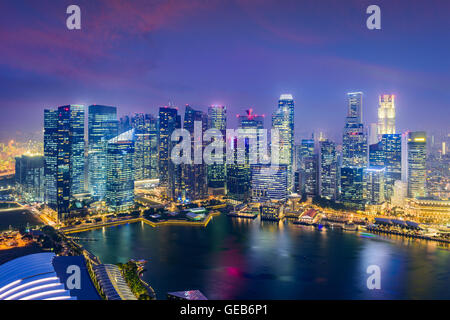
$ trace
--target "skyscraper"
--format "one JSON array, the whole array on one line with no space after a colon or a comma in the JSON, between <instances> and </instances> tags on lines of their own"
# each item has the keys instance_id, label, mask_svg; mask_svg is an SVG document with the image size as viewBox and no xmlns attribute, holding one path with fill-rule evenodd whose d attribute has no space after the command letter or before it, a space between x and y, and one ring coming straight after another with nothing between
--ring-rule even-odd
<instances>
[{"instance_id":1,"label":"skyscraper","mask_svg":"<svg viewBox=\"0 0 450 320\"><path fill-rule=\"evenodd\" d=\"M396 134L395 121L395 95L383 95L379 97L378 121L378 135L389 134Z\"/></svg>"},{"instance_id":2,"label":"skyscraper","mask_svg":"<svg viewBox=\"0 0 450 320\"><path fill-rule=\"evenodd\" d=\"M363 100L363 93L361 92L352 92L347 94L348 100L348 117L355 119L351 122L358 123L362 123L363 121L363 112L362 108Z\"/></svg>"},{"instance_id":3,"label":"skyscraper","mask_svg":"<svg viewBox=\"0 0 450 320\"><path fill-rule=\"evenodd\" d=\"M174 130L181 127L181 119L176 108L168 107L161 107L159 110L159 147L158 151L159 155L159 178L161 186L167 188L168 194L170 193L169 182L174 186L175 181L174 180L175 168L171 159L171 151L174 144L171 140L171 136Z\"/></svg>"},{"instance_id":4,"label":"skyscraper","mask_svg":"<svg viewBox=\"0 0 450 320\"><path fill-rule=\"evenodd\" d=\"M28 155L26 154L15 158L15 177L17 189L19 190L21 195L28 201L33 202L44 202L44 192L45 188L44 181L44 156L40 155Z\"/></svg>"},{"instance_id":5,"label":"skyscraper","mask_svg":"<svg viewBox=\"0 0 450 320\"><path fill-rule=\"evenodd\" d=\"M253 151L250 146L251 140L256 141L259 151L260 149L259 144L265 142L261 137L256 130L264 128L264 117L254 114L252 109L247 110L245 115L238 115L239 124L239 128L246 137L244 139L244 148L239 148L237 136L231 141L227 141L233 150L236 161L233 163L227 163L227 194L230 198L241 201L247 201L250 196L251 181L250 160ZM244 163L237 163L239 158L244 159Z\"/></svg>"},{"instance_id":6,"label":"skyscraper","mask_svg":"<svg viewBox=\"0 0 450 320\"><path fill-rule=\"evenodd\" d=\"M382 140L381 140L384 156L384 166L386 167L385 174L385 199L390 200L393 194L394 185L396 180L401 180L402 172L402 139L401 134L386 134L382 136Z\"/></svg>"},{"instance_id":7,"label":"skyscraper","mask_svg":"<svg viewBox=\"0 0 450 320\"><path fill-rule=\"evenodd\" d=\"M385 199L385 189L384 191L385 185L385 167L369 167L365 169L366 193L365 197L368 204L373 205L378 205L383 203Z\"/></svg>"},{"instance_id":8,"label":"skyscraper","mask_svg":"<svg viewBox=\"0 0 450 320\"><path fill-rule=\"evenodd\" d=\"M91 105L88 109L88 169L89 191L93 199L97 201L104 199L106 192L107 170L107 142L118 135L118 124L116 107L97 105Z\"/></svg>"},{"instance_id":9,"label":"skyscraper","mask_svg":"<svg viewBox=\"0 0 450 320\"><path fill-rule=\"evenodd\" d=\"M362 101L362 92L347 93L348 101L348 110L343 134L342 157L342 167L340 171L341 193L341 201L349 206L357 208L364 208L364 169L367 164L367 135L362 120L362 114L363 110Z\"/></svg>"},{"instance_id":10,"label":"skyscraper","mask_svg":"<svg viewBox=\"0 0 450 320\"><path fill-rule=\"evenodd\" d=\"M319 178L320 176L319 184L320 196L326 198L330 200L336 200L337 196L337 177L338 163L337 159L336 146L334 142L328 140L324 140L320 142L320 158L319 171L320 169Z\"/></svg>"},{"instance_id":11,"label":"skyscraper","mask_svg":"<svg viewBox=\"0 0 450 320\"><path fill-rule=\"evenodd\" d=\"M364 209L365 203L365 199L364 192L365 188L364 181L364 167L357 167L353 166L351 167L342 167L340 172L341 186L341 202L347 206L357 209Z\"/></svg>"},{"instance_id":12,"label":"skyscraper","mask_svg":"<svg viewBox=\"0 0 450 320\"><path fill-rule=\"evenodd\" d=\"M58 142L58 111L46 109L44 112L44 176L45 184L44 199L48 206L56 210L57 206L57 183L56 179L57 175Z\"/></svg>"},{"instance_id":13,"label":"skyscraper","mask_svg":"<svg viewBox=\"0 0 450 320\"><path fill-rule=\"evenodd\" d=\"M408 197L414 198L426 196L426 159L427 155L426 146L427 137L425 132L410 132L408 136Z\"/></svg>"},{"instance_id":14,"label":"skyscraper","mask_svg":"<svg viewBox=\"0 0 450 320\"><path fill-rule=\"evenodd\" d=\"M342 167L350 166L365 167L367 163L367 137L362 120L362 92L356 93L348 93L348 111L345 125L343 133Z\"/></svg>"},{"instance_id":15,"label":"skyscraper","mask_svg":"<svg viewBox=\"0 0 450 320\"><path fill-rule=\"evenodd\" d=\"M44 110L44 147L47 203L52 207L58 211L58 220L63 220L68 216L70 208L70 202L74 195L79 194L84 192L84 169L85 165L84 150L84 106L72 105L60 106L57 110Z\"/></svg>"},{"instance_id":16,"label":"skyscraper","mask_svg":"<svg viewBox=\"0 0 450 320\"><path fill-rule=\"evenodd\" d=\"M250 164L251 182L251 198L253 202L265 202L271 200L286 200L287 196L287 165L279 165L276 171L272 173L270 164Z\"/></svg>"},{"instance_id":17,"label":"skyscraper","mask_svg":"<svg viewBox=\"0 0 450 320\"><path fill-rule=\"evenodd\" d=\"M134 169L136 181L143 180L154 179L158 179L158 120L150 114L137 113L132 119L132 126L135 130L135 151L134 156L135 162Z\"/></svg>"},{"instance_id":18,"label":"skyscraper","mask_svg":"<svg viewBox=\"0 0 450 320\"><path fill-rule=\"evenodd\" d=\"M134 133L135 135L134 128L108 141L107 148L107 174L106 195L105 197L107 206L111 211L118 212L131 209L134 205Z\"/></svg>"},{"instance_id":19,"label":"skyscraper","mask_svg":"<svg viewBox=\"0 0 450 320\"><path fill-rule=\"evenodd\" d=\"M294 140L294 101L292 95L288 94L281 94L278 104L278 108L272 116L272 129L279 129L279 135L280 139L279 146L279 164L286 164L288 168L288 192L292 191L293 185L293 174Z\"/></svg>"},{"instance_id":20,"label":"skyscraper","mask_svg":"<svg viewBox=\"0 0 450 320\"><path fill-rule=\"evenodd\" d=\"M224 138L224 147L223 151L222 164L218 163L213 164L208 166L207 171L208 179L208 186L213 194L217 193L224 194L225 192L226 175L225 152L225 147L226 127L227 123L226 106L219 106L215 105L208 108L208 129L215 129L219 130Z\"/></svg>"},{"instance_id":21,"label":"skyscraper","mask_svg":"<svg viewBox=\"0 0 450 320\"><path fill-rule=\"evenodd\" d=\"M319 194L318 189L318 177L319 173L318 164L318 154L314 154L303 158L303 164L304 168L302 171L302 178L303 188L302 192L304 192L307 196L311 196L313 197Z\"/></svg>"},{"instance_id":22,"label":"skyscraper","mask_svg":"<svg viewBox=\"0 0 450 320\"><path fill-rule=\"evenodd\" d=\"M191 163L193 164L185 164L181 165L182 173L182 186L178 193L178 198L183 201L189 201L202 199L206 197L208 192L207 187L207 178L206 165L203 161L199 164ZM194 109L188 105L186 105L183 126L190 134L191 138L191 158L194 159L194 153L199 152L202 156L205 145L203 141L203 133L207 130L208 122L207 116L204 112ZM200 141L196 141L195 132L195 128L196 122L200 127L201 133Z\"/></svg>"}]
</instances>

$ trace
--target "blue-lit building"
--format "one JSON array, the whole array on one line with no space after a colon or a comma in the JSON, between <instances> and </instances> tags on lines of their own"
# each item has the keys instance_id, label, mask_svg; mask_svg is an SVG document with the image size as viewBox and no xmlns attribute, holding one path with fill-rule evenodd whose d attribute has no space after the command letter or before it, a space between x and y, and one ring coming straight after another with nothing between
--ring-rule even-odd
<instances>
[{"instance_id":1,"label":"blue-lit building","mask_svg":"<svg viewBox=\"0 0 450 320\"><path fill-rule=\"evenodd\" d=\"M207 167L205 163L203 163L203 153L205 145L202 139L202 143L197 146L194 138L195 136L194 130L196 121L200 126L202 138L207 129L208 123L207 115L202 111L193 109L188 104L185 109L185 113L183 127L185 129L190 133L191 139L191 161L194 160L194 153L197 152L201 154L202 158L202 163L196 165L194 161L190 164L184 164L180 165L182 170L181 175L181 180L179 188L177 188L177 198L183 201L192 201L206 198L208 194L207 179Z\"/></svg>"},{"instance_id":2,"label":"blue-lit building","mask_svg":"<svg viewBox=\"0 0 450 320\"><path fill-rule=\"evenodd\" d=\"M336 150L336 146L334 142L328 140L320 141L319 170L319 186L320 196L326 198L330 200L336 200L338 193L338 160Z\"/></svg>"},{"instance_id":3,"label":"blue-lit building","mask_svg":"<svg viewBox=\"0 0 450 320\"><path fill-rule=\"evenodd\" d=\"M294 101L291 94L282 94L278 102L278 107L272 116L272 129L279 129L279 135L280 139L279 146L280 147L279 154L279 163L284 164L288 166L288 190L289 192L293 191L293 175L294 153Z\"/></svg>"},{"instance_id":4,"label":"blue-lit building","mask_svg":"<svg viewBox=\"0 0 450 320\"><path fill-rule=\"evenodd\" d=\"M106 204L111 211L119 212L131 209L134 205L134 129L132 129L108 141L107 150L107 175L106 198Z\"/></svg>"},{"instance_id":5,"label":"blue-lit building","mask_svg":"<svg viewBox=\"0 0 450 320\"><path fill-rule=\"evenodd\" d=\"M138 113L131 119L132 126L135 130L135 175L135 180L137 181L153 179L158 179L158 161L159 157L158 150L158 139L159 135L158 126L158 121L153 115L149 114Z\"/></svg>"},{"instance_id":6,"label":"blue-lit building","mask_svg":"<svg viewBox=\"0 0 450 320\"><path fill-rule=\"evenodd\" d=\"M226 168L225 159L226 155L225 146L226 129L227 121L227 110L225 106L214 105L208 108L208 129L214 129L219 130L224 138L224 145L223 152L222 163L215 163L207 167L207 174L208 186L212 194L224 194L226 186Z\"/></svg>"},{"instance_id":7,"label":"blue-lit building","mask_svg":"<svg viewBox=\"0 0 450 320\"><path fill-rule=\"evenodd\" d=\"M367 204L372 205L378 205L382 204L385 200L385 178L386 168L379 166L372 166L374 167L369 167L365 169L365 175L366 189L365 196Z\"/></svg>"},{"instance_id":8,"label":"blue-lit building","mask_svg":"<svg viewBox=\"0 0 450 320\"><path fill-rule=\"evenodd\" d=\"M384 155L385 177L385 195L386 199L391 199L393 192L394 185L396 180L401 180L402 172L402 139L401 134L383 134L381 142L383 146Z\"/></svg>"},{"instance_id":9,"label":"blue-lit building","mask_svg":"<svg viewBox=\"0 0 450 320\"><path fill-rule=\"evenodd\" d=\"M340 170L340 185L341 201L348 206L358 208L364 208L364 169L367 165L367 135L364 129L362 111L363 113L362 100L363 94L360 92L347 93L348 101L348 110L343 134L342 157L342 166Z\"/></svg>"},{"instance_id":10,"label":"blue-lit building","mask_svg":"<svg viewBox=\"0 0 450 320\"><path fill-rule=\"evenodd\" d=\"M92 282L83 256L57 256L53 253L38 253L20 257L0 265L0 300L101 300ZM78 280L72 280L68 277L72 277L76 272L78 275Z\"/></svg>"},{"instance_id":11,"label":"blue-lit building","mask_svg":"<svg viewBox=\"0 0 450 320\"><path fill-rule=\"evenodd\" d=\"M15 158L15 176L17 189L26 201L33 202L44 202L44 192L45 188L44 179L44 156L40 155L28 155L26 154Z\"/></svg>"},{"instance_id":12,"label":"blue-lit building","mask_svg":"<svg viewBox=\"0 0 450 320\"><path fill-rule=\"evenodd\" d=\"M45 184L44 199L47 204L53 209L57 209L57 185L56 181L57 173L58 144L58 110L45 109L44 112L44 180Z\"/></svg>"},{"instance_id":13,"label":"blue-lit building","mask_svg":"<svg viewBox=\"0 0 450 320\"><path fill-rule=\"evenodd\" d=\"M427 149L426 151L427 143L427 137L425 132L410 132L408 136L408 197L413 198L426 197L426 167Z\"/></svg>"},{"instance_id":14,"label":"blue-lit building","mask_svg":"<svg viewBox=\"0 0 450 320\"><path fill-rule=\"evenodd\" d=\"M238 129L247 137L243 138L239 138L243 141L243 147L239 148L239 140L237 136L231 141L227 141L230 145L233 151L235 161L232 163L227 163L227 196L232 199L240 201L249 201L251 194L251 173L250 168L252 155L253 159L256 163L260 163L257 156L255 149L251 150L251 140L255 141L254 147L260 150L259 144L265 142L257 132L256 130L264 129L264 117L260 115L254 114L252 109L247 110L245 115L238 115L239 126ZM239 163L239 159L243 159L243 163Z\"/></svg>"},{"instance_id":15,"label":"blue-lit building","mask_svg":"<svg viewBox=\"0 0 450 320\"><path fill-rule=\"evenodd\" d=\"M177 142L171 142L171 136L175 129L181 128L181 120L177 108L167 107L161 107L159 110L159 147L158 151L159 157L159 180L161 186L167 189L167 195L170 197L174 197L175 190L175 185L178 175L175 167L171 159L171 152L173 147Z\"/></svg>"},{"instance_id":16,"label":"blue-lit building","mask_svg":"<svg viewBox=\"0 0 450 320\"><path fill-rule=\"evenodd\" d=\"M83 193L85 189L85 160L84 121L85 117L84 106L72 105L60 106L57 110L44 110L44 151L45 163L46 201L50 207L57 210L59 220L63 220L70 214L70 203L74 196Z\"/></svg>"},{"instance_id":17,"label":"blue-lit building","mask_svg":"<svg viewBox=\"0 0 450 320\"><path fill-rule=\"evenodd\" d=\"M251 172L251 196L252 202L265 202L271 200L286 200L288 195L287 192L287 165L279 165L277 169L271 168L271 164L253 164L250 166Z\"/></svg>"},{"instance_id":18,"label":"blue-lit building","mask_svg":"<svg viewBox=\"0 0 450 320\"><path fill-rule=\"evenodd\" d=\"M357 209L364 209L365 204L364 187L365 187L364 180L364 172L365 168L361 167L342 167L340 172L341 172L340 178L341 180L341 190L340 201L347 206Z\"/></svg>"},{"instance_id":19,"label":"blue-lit building","mask_svg":"<svg viewBox=\"0 0 450 320\"><path fill-rule=\"evenodd\" d=\"M104 200L106 192L107 164L107 142L118 135L118 128L117 111L116 107L97 105L91 105L88 109L88 171L89 191L94 200Z\"/></svg>"}]
</instances>

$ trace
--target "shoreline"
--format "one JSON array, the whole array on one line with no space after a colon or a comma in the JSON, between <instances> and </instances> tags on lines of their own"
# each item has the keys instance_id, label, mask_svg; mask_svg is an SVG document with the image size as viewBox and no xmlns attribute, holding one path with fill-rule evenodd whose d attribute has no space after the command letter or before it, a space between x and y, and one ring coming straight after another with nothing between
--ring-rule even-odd
<instances>
[{"instance_id":1,"label":"shoreline","mask_svg":"<svg viewBox=\"0 0 450 320\"><path fill-rule=\"evenodd\" d=\"M103 228L107 228L116 226L120 225L133 223L142 222L152 227L167 226L174 225L189 226L193 226L206 227L214 216L220 215L219 211L215 212L212 212L207 215L203 221L173 220L169 220L157 222L154 222L142 217L136 218L127 219L119 221L110 222L96 225L88 226L77 227L70 229L64 230L60 229L59 231L66 235L84 232Z\"/></svg>"}]
</instances>

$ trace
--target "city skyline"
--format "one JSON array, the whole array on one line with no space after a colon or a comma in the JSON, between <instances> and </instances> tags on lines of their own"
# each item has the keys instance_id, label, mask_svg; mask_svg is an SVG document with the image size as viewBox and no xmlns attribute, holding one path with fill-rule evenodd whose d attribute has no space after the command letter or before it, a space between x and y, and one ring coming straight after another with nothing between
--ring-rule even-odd
<instances>
[{"instance_id":1,"label":"city skyline","mask_svg":"<svg viewBox=\"0 0 450 320\"><path fill-rule=\"evenodd\" d=\"M399 1L394 4L386 1L379 3L383 13L383 27L378 32L365 29L365 1L338 4L331 0L310 6L305 2L286 1L282 7L274 1L263 1L262 6L254 6L252 1L223 2L219 1L197 2L172 1L167 3L135 1L128 3L121 1L79 1L83 16L81 31L70 31L65 28L65 3L56 4L41 0L40 5L3 1L0 12L14 13L0 19L0 38L5 45L0 56L0 95L4 116L1 121L0 138L5 141L21 135L39 132L41 109L68 104L102 104L118 106L119 116L136 112L156 114L159 107L171 101L176 105L206 106L217 104L227 106L230 116L251 108L260 114L270 115L277 96L287 91L296 98L296 138L306 137L311 131L327 131L334 138L340 136L342 112L346 105L345 93L358 90L365 93L365 123L377 122L378 95L395 94L397 110L397 131L414 130L427 131L448 129L445 121L450 99L447 91L449 63L438 55L449 51L448 36L444 31L449 23L442 13L446 11L448 4L437 0L435 6ZM220 21L232 21L241 32L239 36ZM47 16L46 23L40 22L39 14ZM27 13L27 8L32 8L36 14ZM377 48L388 47L386 54Z\"/></svg>"}]
</instances>

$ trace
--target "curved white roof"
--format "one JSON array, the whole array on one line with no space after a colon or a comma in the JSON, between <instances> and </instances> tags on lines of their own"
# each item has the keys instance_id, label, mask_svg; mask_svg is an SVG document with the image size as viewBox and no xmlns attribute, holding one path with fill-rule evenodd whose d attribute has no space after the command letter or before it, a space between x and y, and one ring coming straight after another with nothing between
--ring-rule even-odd
<instances>
[{"instance_id":1,"label":"curved white roof","mask_svg":"<svg viewBox=\"0 0 450 320\"><path fill-rule=\"evenodd\" d=\"M75 298L71 296L69 291L65 289L64 285L56 274L52 263L55 253L39 253L21 257L8 262L0 266L0 300L74 300Z\"/></svg>"}]
</instances>

